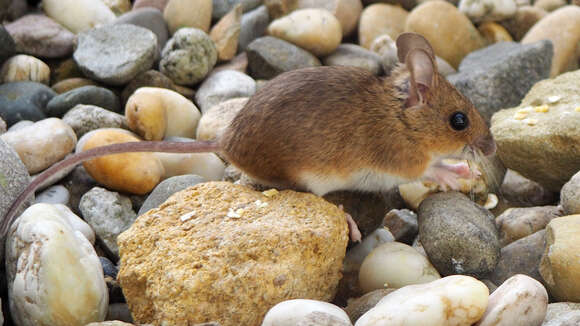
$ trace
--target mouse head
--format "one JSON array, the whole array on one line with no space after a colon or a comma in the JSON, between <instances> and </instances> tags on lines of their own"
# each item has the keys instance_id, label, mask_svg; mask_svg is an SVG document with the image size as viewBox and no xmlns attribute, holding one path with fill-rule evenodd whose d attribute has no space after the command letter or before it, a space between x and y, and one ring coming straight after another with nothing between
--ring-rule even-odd
<instances>
[{"instance_id":1,"label":"mouse head","mask_svg":"<svg viewBox=\"0 0 580 326\"><path fill-rule=\"evenodd\" d=\"M421 142L427 145L435 152L442 154L458 153L467 145L474 149L478 149L486 155L494 154L495 150L495 144L486 122L471 102L451 85L443 76L438 73L434 51L426 39L417 33L403 33L397 39L398 56L400 61L405 66L403 78L396 78L397 82L403 84L398 89L404 89L406 94L402 118L418 133L423 134L419 138Z\"/></svg>"}]
</instances>

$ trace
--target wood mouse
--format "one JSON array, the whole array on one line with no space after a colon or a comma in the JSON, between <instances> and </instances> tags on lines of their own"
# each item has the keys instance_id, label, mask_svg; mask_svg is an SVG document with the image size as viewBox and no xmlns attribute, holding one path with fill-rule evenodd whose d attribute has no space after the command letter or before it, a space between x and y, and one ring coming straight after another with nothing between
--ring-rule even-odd
<instances>
[{"instance_id":1,"label":"wood mouse","mask_svg":"<svg viewBox=\"0 0 580 326\"><path fill-rule=\"evenodd\" d=\"M465 164L451 165L443 164L442 159L459 155L467 148L489 155L495 152L495 144L485 121L470 101L456 90L437 70L434 52L427 40L417 33L403 33L396 40L400 65L387 77L378 77L365 70L349 67L328 66L295 70L277 76L255 93L218 140L211 142L177 142L147 141L116 144L93 149L74 155L52 166L37 177L18 197L2 220L0 235L5 236L18 208L43 182L61 170L91 158L111 154L129 152L172 152L177 153L218 152L230 162L257 181L270 186L308 191L321 195L338 190L380 191L389 189L398 184L420 179L429 179L452 188L457 188L457 177L469 177L469 168Z\"/></svg>"}]
</instances>

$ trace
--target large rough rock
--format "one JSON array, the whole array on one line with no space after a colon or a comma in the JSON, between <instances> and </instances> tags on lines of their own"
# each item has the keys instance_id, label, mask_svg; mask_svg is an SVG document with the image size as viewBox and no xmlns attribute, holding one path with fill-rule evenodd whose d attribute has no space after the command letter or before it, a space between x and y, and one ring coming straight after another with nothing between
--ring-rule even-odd
<instances>
[{"instance_id":1,"label":"large rough rock","mask_svg":"<svg viewBox=\"0 0 580 326\"><path fill-rule=\"evenodd\" d=\"M459 67L459 73L448 76L448 80L460 91L469 98L488 121L495 112L504 108L516 106L536 82L549 77L553 51L551 41L542 41L524 45L513 42L501 42L471 53L464 58Z\"/></svg>"},{"instance_id":2,"label":"large rough rock","mask_svg":"<svg viewBox=\"0 0 580 326\"><path fill-rule=\"evenodd\" d=\"M534 85L518 107L499 111L492 117L491 130L497 145L497 152L506 167L516 171L525 177L540 183L549 190L556 192L577 172L580 165L580 106L580 70L563 74L553 79L542 81Z\"/></svg>"},{"instance_id":3,"label":"large rough rock","mask_svg":"<svg viewBox=\"0 0 580 326\"><path fill-rule=\"evenodd\" d=\"M118 278L136 323L179 325L218 321L222 326L239 325L259 325L268 309L282 301L295 298L331 300L341 275L340 271L348 239L344 213L335 206L311 194L289 191L260 193L239 185L223 182L211 182L197 185L175 194L160 206L139 217L131 228L118 237L121 260L121 267Z\"/></svg>"}]
</instances>

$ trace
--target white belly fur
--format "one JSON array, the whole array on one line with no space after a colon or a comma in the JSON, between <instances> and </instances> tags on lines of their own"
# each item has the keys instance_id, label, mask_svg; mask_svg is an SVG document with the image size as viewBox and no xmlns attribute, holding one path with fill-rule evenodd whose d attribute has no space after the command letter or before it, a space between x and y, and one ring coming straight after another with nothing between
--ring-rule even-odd
<instances>
[{"instance_id":1,"label":"white belly fur","mask_svg":"<svg viewBox=\"0 0 580 326\"><path fill-rule=\"evenodd\" d=\"M409 182L413 180L396 176L390 174L364 169L345 178L334 175L320 174L306 172L300 175L300 182L303 187L315 194L321 196L330 192L340 190L379 191L389 190L396 185Z\"/></svg>"}]
</instances>

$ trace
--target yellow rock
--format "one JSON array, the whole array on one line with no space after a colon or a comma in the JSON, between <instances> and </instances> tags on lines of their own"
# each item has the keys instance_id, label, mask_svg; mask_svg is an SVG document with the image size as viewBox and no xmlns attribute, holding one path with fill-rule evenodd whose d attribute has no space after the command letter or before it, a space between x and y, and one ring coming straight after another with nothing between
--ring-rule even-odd
<instances>
[{"instance_id":1,"label":"yellow rock","mask_svg":"<svg viewBox=\"0 0 580 326\"><path fill-rule=\"evenodd\" d=\"M48 85L50 80L50 67L42 61L32 56L26 55L17 55L7 60L2 66L0 73L0 82L4 83L22 81L29 81L41 83Z\"/></svg>"},{"instance_id":2,"label":"yellow rock","mask_svg":"<svg viewBox=\"0 0 580 326\"><path fill-rule=\"evenodd\" d=\"M164 172L163 166L153 153L123 153L121 154L109 155L97 158L84 162L83 165L89 174L98 182L110 189L135 194L145 194L149 192L159 183ZM102 146L118 143L140 141L140 139L123 130L107 129L93 131L86 134L80 142L80 150L83 151Z\"/></svg>"},{"instance_id":3,"label":"yellow rock","mask_svg":"<svg viewBox=\"0 0 580 326\"><path fill-rule=\"evenodd\" d=\"M358 0L298 0L298 9L315 8L325 9L332 13L339 21L342 27L342 32L343 36L350 35L355 30L363 8L362 2Z\"/></svg>"},{"instance_id":4,"label":"yellow rock","mask_svg":"<svg viewBox=\"0 0 580 326\"><path fill-rule=\"evenodd\" d=\"M369 49L373 41L378 37L385 34L389 35L391 39L396 40L397 36L403 32L404 32L406 19L409 14L406 10L398 6L389 4L378 3L369 6L365 8L360 17L359 30L359 44L365 48Z\"/></svg>"},{"instance_id":5,"label":"yellow rock","mask_svg":"<svg viewBox=\"0 0 580 326\"><path fill-rule=\"evenodd\" d=\"M545 281L551 295L558 301L563 301L580 302L580 261L577 256L580 251L580 215L571 215L553 219L548 225L546 229L546 248L541 260L540 267L540 273Z\"/></svg>"},{"instance_id":6,"label":"yellow rock","mask_svg":"<svg viewBox=\"0 0 580 326\"><path fill-rule=\"evenodd\" d=\"M513 42L513 39L505 28L497 23L493 22L485 22L478 27L479 31L488 43L491 44L501 42Z\"/></svg>"},{"instance_id":7,"label":"yellow rock","mask_svg":"<svg viewBox=\"0 0 580 326\"><path fill-rule=\"evenodd\" d=\"M230 12L224 16L213 26L209 35L214 42L218 53L218 59L222 61L231 60L235 55L237 51L238 42L241 26L242 9L241 4L237 4Z\"/></svg>"},{"instance_id":8,"label":"yellow rock","mask_svg":"<svg viewBox=\"0 0 580 326\"><path fill-rule=\"evenodd\" d=\"M464 57L471 52L485 46L484 40L469 19L454 6L448 2L444 1L428 1L414 8L409 15L405 27L405 31L418 33L424 36L431 44L436 54L456 68Z\"/></svg>"},{"instance_id":9,"label":"yellow rock","mask_svg":"<svg viewBox=\"0 0 580 326\"><path fill-rule=\"evenodd\" d=\"M259 326L266 312L277 303L288 299L303 298L327 301L333 298L339 279L348 239L344 213L335 206L312 194L290 191L282 191L270 197L246 187L225 182L210 182L197 185L175 194L160 206L139 217L131 228L118 237L121 261L121 267L118 278L136 323L151 323L155 325L188 325L217 320L222 326Z\"/></svg>"},{"instance_id":10,"label":"yellow rock","mask_svg":"<svg viewBox=\"0 0 580 326\"><path fill-rule=\"evenodd\" d=\"M201 29L207 33L209 31L212 14L212 0L169 0L164 10L164 18L168 25L170 33L173 34L180 28L185 27L192 27Z\"/></svg>"},{"instance_id":11,"label":"yellow rock","mask_svg":"<svg viewBox=\"0 0 580 326\"><path fill-rule=\"evenodd\" d=\"M285 40L298 46L306 50L319 57L328 55L334 51L340 43L342 38L342 28L339 22L335 16L327 10L313 8L315 9L301 9L294 11L288 15L271 22L267 29L267 33L272 36Z\"/></svg>"}]
</instances>

